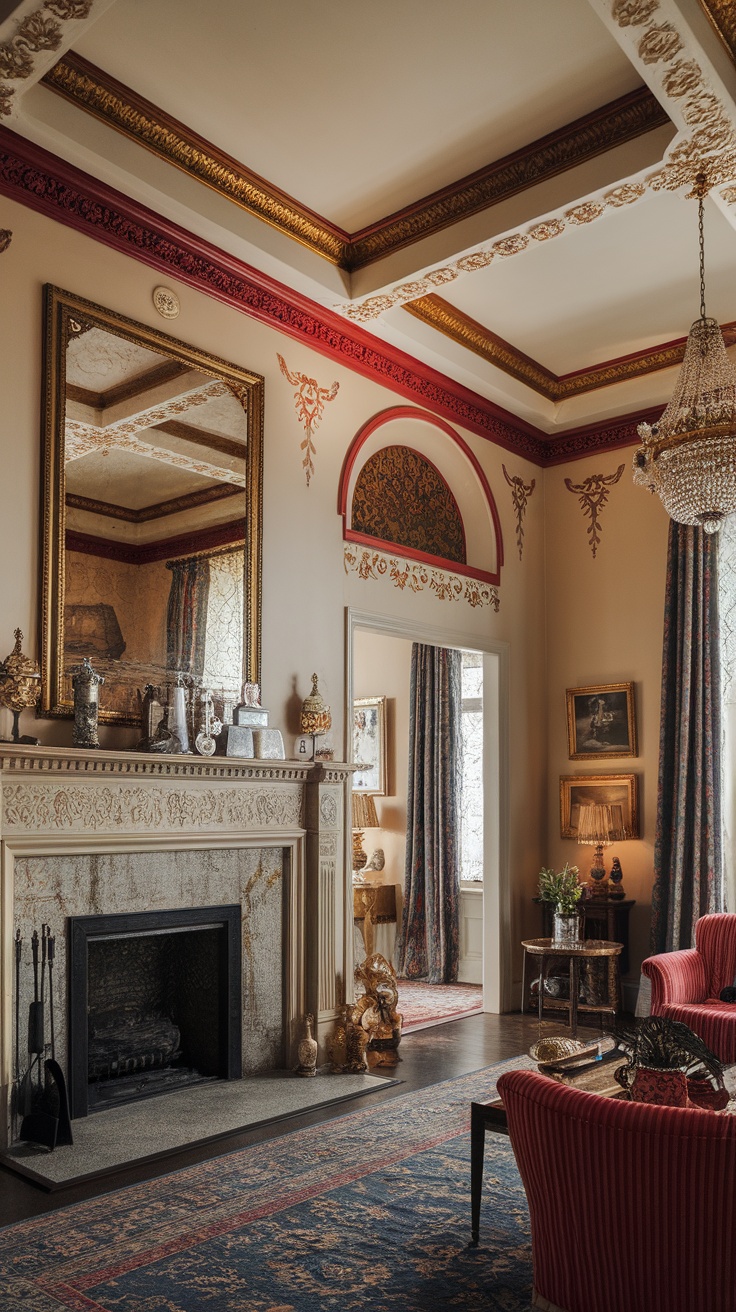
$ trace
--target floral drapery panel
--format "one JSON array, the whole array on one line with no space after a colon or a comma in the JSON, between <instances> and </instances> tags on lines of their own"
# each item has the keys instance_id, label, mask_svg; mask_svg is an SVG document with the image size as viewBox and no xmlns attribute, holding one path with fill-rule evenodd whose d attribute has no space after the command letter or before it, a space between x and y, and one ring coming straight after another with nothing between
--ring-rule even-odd
<instances>
[{"instance_id":1,"label":"floral drapery panel","mask_svg":"<svg viewBox=\"0 0 736 1312\"><path fill-rule=\"evenodd\" d=\"M401 931L395 952L398 975L437 984L457 981L459 954L459 762L461 722L461 657L459 651L413 643L411 664L409 774L404 902Z\"/></svg>"},{"instance_id":2,"label":"floral drapery panel","mask_svg":"<svg viewBox=\"0 0 736 1312\"><path fill-rule=\"evenodd\" d=\"M721 708L717 574L718 536L671 522L670 531L665 606L661 708L658 805L652 907L651 949L653 953L691 947L695 922L704 914L723 910L721 819Z\"/></svg>"},{"instance_id":3,"label":"floral drapery panel","mask_svg":"<svg viewBox=\"0 0 736 1312\"><path fill-rule=\"evenodd\" d=\"M209 588L210 567L207 557L194 557L167 562L167 568L173 572L169 596L167 618L167 668L173 672L180 672L197 680L201 679L204 667L206 626Z\"/></svg>"}]
</instances>

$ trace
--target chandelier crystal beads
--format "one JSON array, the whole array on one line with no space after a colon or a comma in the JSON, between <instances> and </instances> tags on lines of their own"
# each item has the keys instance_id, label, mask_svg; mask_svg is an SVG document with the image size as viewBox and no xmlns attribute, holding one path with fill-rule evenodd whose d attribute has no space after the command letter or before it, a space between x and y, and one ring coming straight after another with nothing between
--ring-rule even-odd
<instances>
[{"instance_id":1,"label":"chandelier crystal beads","mask_svg":"<svg viewBox=\"0 0 736 1312\"><path fill-rule=\"evenodd\" d=\"M698 178L701 314L690 328L682 364L673 395L659 421L652 426L643 422L636 428L643 442L633 456L633 481L658 494L670 518L682 524L701 526L707 533L717 532L724 518L736 511L736 369L727 354L722 332L716 320L705 315L703 199L708 187L704 174Z\"/></svg>"}]
</instances>

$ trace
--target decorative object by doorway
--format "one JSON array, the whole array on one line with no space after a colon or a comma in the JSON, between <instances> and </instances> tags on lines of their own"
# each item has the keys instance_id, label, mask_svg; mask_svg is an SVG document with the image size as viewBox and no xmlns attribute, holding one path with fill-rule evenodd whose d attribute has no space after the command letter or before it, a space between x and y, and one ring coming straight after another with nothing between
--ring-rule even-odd
<instances>
[{"instance_id":1,"label":"decorative object by doorway","mask_svg":"<svg viewBox=\"0 0 736 1312\"><path fill-rule=\"evenodd\" d=\"M352 830L353 834L352 853L353 879L361 872L368 862L368 857L363 847L364 830L369 829L376 829L380 827L373 795L354 791L352 795Z\"/></svg>"},{"instance_id":2,"label":"decorative object by doorway","mask_svg":"<svg viewBox=\"0 0 736 1312\"><path fill-rule=\"evenodd\" d=\"M311 693L304 699L300 714L300 733L304 735L311 735L314 745L312 756L316 747L316 738L328 732L332 724L330 708L323 699L318 687L318 675L313 672Z\"/></svg>"},{"instance_id":3,"label":"decorative object by doorway","mask_svg":"<svg viewBox=\"0 0 736 1312\"><path fill-rule=\"evenodd\" d=\"M643 421L637 429L643 443L634 454L633 481L658 494L667 513L678 523L702 527L706 533L716 533L725 517L736 511L736 369L727 354L719 323L705 314L704 198L713 184L704 170L697 174L690 195L698 199L698 220L700 271L700 316L691 326L680 371L672 398L658 422L651 426Z\"/></svg>"}]
</instances>

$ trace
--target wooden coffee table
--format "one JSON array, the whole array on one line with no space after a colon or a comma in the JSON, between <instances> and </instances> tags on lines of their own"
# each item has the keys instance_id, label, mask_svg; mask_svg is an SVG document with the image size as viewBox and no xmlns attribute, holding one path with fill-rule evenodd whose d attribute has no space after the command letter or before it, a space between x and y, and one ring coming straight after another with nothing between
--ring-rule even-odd
<instances>
[{"instance_id":1,"label":"wooden coffee table","mask_svg":"<svg viewBox=\"0 0 736 1312\"><path fill-rule=\"evenodd\" d=\"M485 1134L489 1132L508 1134L507 1115L501 1099L497 1097L487 1101L471 1103L471 1244L477 1246L479 1239L480 1213L484 1160ZM627 1056L615 1049L600 1060L563 1075L549 1076L559 1082L609 1097L625 1097L623 1091L615 1079L615 1071L628 1063ZM538 1070L538 1066L529 1058L529 1069Z\"/></svg>"}]
</instances>

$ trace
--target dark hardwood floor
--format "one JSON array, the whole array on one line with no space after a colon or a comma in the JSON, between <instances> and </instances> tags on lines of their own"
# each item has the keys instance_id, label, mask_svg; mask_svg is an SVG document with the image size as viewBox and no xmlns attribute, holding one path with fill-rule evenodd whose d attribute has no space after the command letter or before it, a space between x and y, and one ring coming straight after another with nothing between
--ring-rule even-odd
<instances>
[{"instance_id":1,"label":"dark hardwood floor","mask_svg":"<svg viewBox=\"0 0 736 1312\"><path fill-rule=\"evenodd\" d=\"M229 1151L341 1115L350 1114L366 1106L377 1107L380 1102L448 1079L452 1079L527 1051L540 1034L536 1017L517 1014L507 1015L477 1014L403 1036L400 1047L401 1062L393 1073L402 1083L345 1102L344 1106L319 1108L258 1128L236 1133L218 1142L214 1151L212 1144L179 1151L162 1161L143 1163L117 1171L101 1180L88 1181L49 1193L15 1175L0 1164L0 1225L5 1225L143 1180L160 1176ZM560 1023L545 1021L544 1032L560 1033Z\"/></svg>"}]
</instances>

